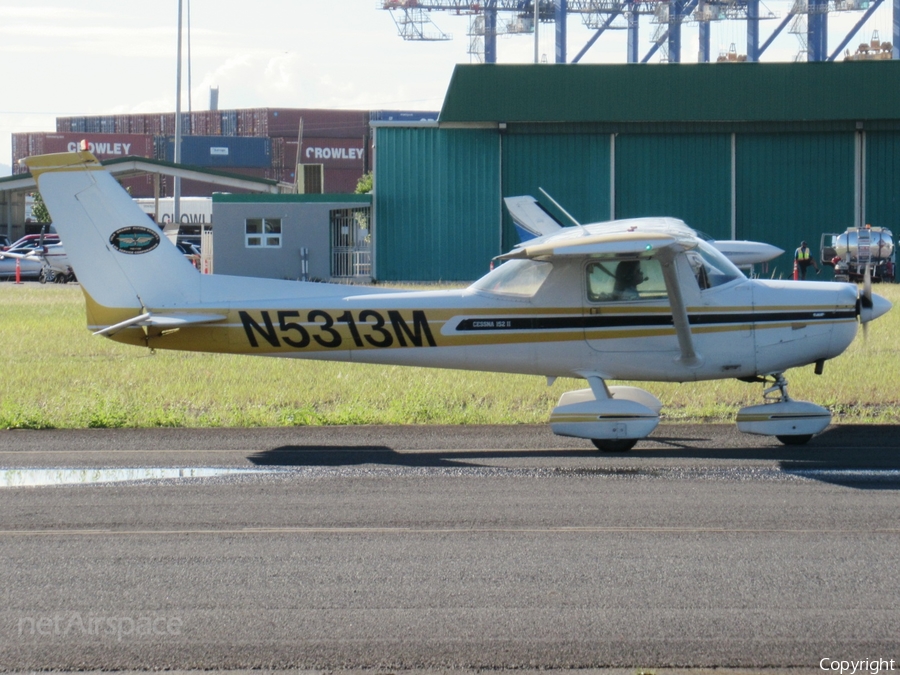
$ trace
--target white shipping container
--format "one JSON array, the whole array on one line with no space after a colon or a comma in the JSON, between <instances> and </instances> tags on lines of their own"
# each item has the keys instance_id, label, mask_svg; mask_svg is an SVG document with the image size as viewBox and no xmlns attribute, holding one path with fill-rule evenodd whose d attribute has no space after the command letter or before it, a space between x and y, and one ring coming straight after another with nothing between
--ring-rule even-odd
<instances>
[{"instance_id":1,"label":"white shipping container","mask_svg":"<svg viewBox=\"0 0 900 675\"><path fill-rule=\"evenodd\" d=\"M212 197L181 197L180 202L180 225L212 225ZM165 226L174 221L174 198L159 198L159 212L156 216L156 222ZM138 198L134 200L146 214L153 216L156 203L155 198Z\"/></svg>"}]
</instances>

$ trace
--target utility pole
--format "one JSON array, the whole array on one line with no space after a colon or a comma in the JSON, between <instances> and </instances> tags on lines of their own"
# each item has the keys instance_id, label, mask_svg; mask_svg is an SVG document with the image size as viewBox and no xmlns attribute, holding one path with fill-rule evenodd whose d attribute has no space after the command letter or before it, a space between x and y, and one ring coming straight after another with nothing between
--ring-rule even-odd
<instances>
[{"instance_id":1,"label":"utility pole","mask_svg":"<svg viewBox=\"0 0 900 675\"><path fill-rule=\"evenodd\" d=\"M178 166L181 162L182 121L181 114L181 101L182 51L182 0L178 0L177 45L176 98L174 156L174 163ZM180 227L180 213L181 179L176 176L174 182L173 200L174 204L174 218L176 227Z\"/></svg>"}]
</instances>

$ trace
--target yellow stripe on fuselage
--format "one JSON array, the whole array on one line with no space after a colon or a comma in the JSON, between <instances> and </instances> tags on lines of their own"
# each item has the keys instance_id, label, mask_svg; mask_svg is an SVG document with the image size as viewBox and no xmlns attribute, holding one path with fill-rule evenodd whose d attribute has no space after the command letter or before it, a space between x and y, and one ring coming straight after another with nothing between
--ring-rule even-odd
<instances>
[{"instance_id":1,"label":"yellow stripe on fuselage","mask_svg":"<svg viewBox=\"0 0 900 675\"><path fill-rule=\"evenodd\" d=\"M232 353L298 354L302 352L441 347L618 340L676 336L674 325L659 325L659 317L671 313L667 305L606 308L599 314L588 314L581 308L520 307L502 308L391 309L379 307L348 309L346 305L338 309L271 309L227 310L227 320L218 323L200 324L167 331L157 328L129 327L110 337L119 342L162 349ZM694 313L715 313L723 315L723 323L700 324L690 327L696 335L794 328L806 325L793 321L753 324L747 307L704 308L690 309ZM139 308L109 308L98 305L85 291L88 321L93 331L128 320L143 312ZM467 316L476 322L479 317L489 317L496 324L511 324L516 320L537 320L547 316L550 327L536 329L514 329L510 328L460 331L456 329ZM655 319L651 325L584 326L577 323L587 319L632 317L637 323L642 315ZM807 322L819 326L851 322L855 319L838 318ZM181 314L208 313L211 308L178 309ZM565 323L569 317L573 325L553 327L552 321ZM797 312L797 307L779 307L778 311ZM800 310L819 311L822 307L816 306Z\"/></svg>"}]
</instances>

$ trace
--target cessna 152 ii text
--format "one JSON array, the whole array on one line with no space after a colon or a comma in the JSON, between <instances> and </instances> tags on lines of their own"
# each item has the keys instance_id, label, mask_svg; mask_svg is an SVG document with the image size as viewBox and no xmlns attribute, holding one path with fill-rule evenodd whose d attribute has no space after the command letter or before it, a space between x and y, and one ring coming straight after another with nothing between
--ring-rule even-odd
<instances>
[{"instance_id":1,"label":"cessna 152 ii text","mask_svg":"<svg viewBox=\"0 0 900 675\"><path fill-rule=\"evenodd\" d=\"M819 373L825 361L841 354L852 342L859 326L889 311L889 301L851 284L747 279L727 257L678 219L648 218L566 227L530 240L499 257L503 263L469 287L461 290L417 292L217 275L201 275L158 230L147 226L147 216L88 151L31 157L27 160L84 291L89 329L120 342L153 348L465 369L585 379L589 387L563 394L549 419L556 434L590 439L602 451L625 451L652 432L659 422L660 401L644 389L606 384L612 380L686 382L730 378L771 383L761 404L741 409L736 421L743 432L775 436L789 444L804 443L830 423L828 409L788 397L785 370L814 363Z\"/></svg>"}]
</instances>

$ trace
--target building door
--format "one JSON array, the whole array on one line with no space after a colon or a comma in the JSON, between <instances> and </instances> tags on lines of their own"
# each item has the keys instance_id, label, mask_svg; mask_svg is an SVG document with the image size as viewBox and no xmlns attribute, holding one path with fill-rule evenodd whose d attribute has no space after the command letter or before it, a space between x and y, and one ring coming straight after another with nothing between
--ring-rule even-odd
<instances>
[{"instance_id":1,"label":"building door","mask_svg":"<svg viewBox=\"0 0 900 675\"><path fill-rule=\"evenodd\" d=\"M330 211L331 253L332 257L331 272L332 277L357 278L371 278L371 245L370 222L370 207L360 207L358 208L335 209Z\"/></svg>"}]
</instances>

